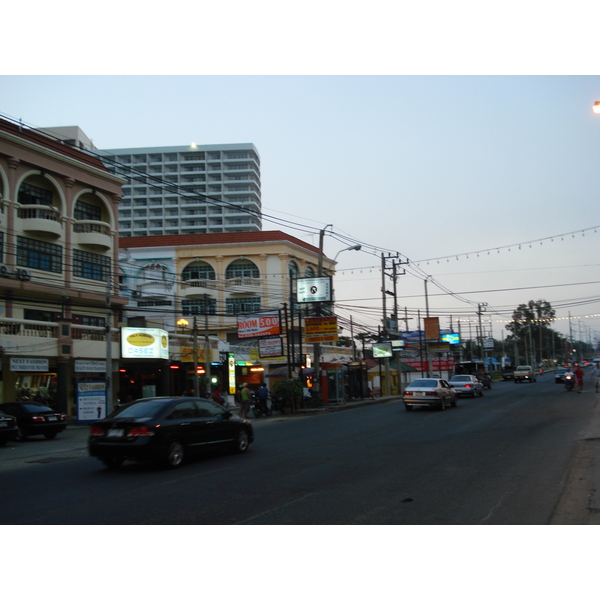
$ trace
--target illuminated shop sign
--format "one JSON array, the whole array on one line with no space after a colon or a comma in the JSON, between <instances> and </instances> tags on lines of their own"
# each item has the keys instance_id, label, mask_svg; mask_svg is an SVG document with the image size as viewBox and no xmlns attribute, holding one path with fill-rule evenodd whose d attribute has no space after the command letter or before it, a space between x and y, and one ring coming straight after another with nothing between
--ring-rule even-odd
<instances>
[{"instance_id":1,"label":"illuminated shop sign","mask_svg":"<svg viewBox=\"0 0 600 600\"><path fill-rule=\"evenodd\" d=\"M134 358L165 359L169 359L169 340L167 331L161 329L147 328L135 328L123 327L121 330L121 352L122 358Z\"/></svg>"}]
</instances>

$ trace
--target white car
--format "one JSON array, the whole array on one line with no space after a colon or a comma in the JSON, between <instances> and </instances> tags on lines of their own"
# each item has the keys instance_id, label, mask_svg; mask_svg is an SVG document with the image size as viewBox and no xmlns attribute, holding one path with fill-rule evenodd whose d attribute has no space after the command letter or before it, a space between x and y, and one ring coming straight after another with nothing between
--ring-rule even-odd
<instances>
[{"instance_id":1,"label":"white car","mask_svg":"<svg viewBox=\"0 0 600 600\"><path fill-rule=\"evenodd\" d=\"M457 403L457 393L449 384L446 380L434 378L423 378L412 381L405 389L403 395L403 402L405 407L408 411L412 410L413 406L426 406L438 408L443 410L449 405L456 407Z\"/></svg>"},{"instance_id":2,"label":"white car","mask_svg":"<svg viewBox=\"0 0 600 600\"><path fill-rule=\"evenodd\" d=\"M471 397L483 396L483 385L475 375L455 375L448 382L451 387L456 391L458 395L473 396Z\"/></svg>"}]
</instances>

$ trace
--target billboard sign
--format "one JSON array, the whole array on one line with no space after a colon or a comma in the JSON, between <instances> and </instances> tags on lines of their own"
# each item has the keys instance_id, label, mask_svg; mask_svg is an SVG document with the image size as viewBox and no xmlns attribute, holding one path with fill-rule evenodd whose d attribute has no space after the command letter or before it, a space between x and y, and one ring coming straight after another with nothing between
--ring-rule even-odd
<instances>
[{"instance_id":1,"label":"billboard sign","mask_svg":"<svg viewBox=\"0 0 600 600\"><path fill-rule=\"evenodd\" d=\"M107 404L106 381L82 381L77 383L77 423L92 422L101 419L107 416Z\"/></svg>"},{"instance_id":2,"label":"billboard sign","mask_svg":"<svg viewBox=\"0 0 600 600\"><path fill-rule=\"evenodd\" d=\"M162 329L146 328L139 328L123 327L121 330L121 352L122 358L169 359L169 341L168 332Z\"/></svg>"},{"instance_id":3,"label":"billboard sign","mask_svg":"<svg viewBox=\"0 0 600 600\"><path fill-rule=\"evenodd\" d=\"M461 342L460 338L460 334L456 333L443 333L440 339L445 342L447 342L452 345L453 344L460 344Z\"/></svg>"},{"instance_id":4,"label":"billboard sign","mask_svg":"<svg viewBox=\"0 0 600 600\"><path fill-rule=\"evenodd\" d=\"M438 341L440 337L439 318L437 317L425 317L424 322L425 338L427 341L432 340Z\"/></svg>"},{"instance_id":5,"label":"billboard sign","mask_svg":"<svg viewBox=\"0 0 600 600\"><path fill-rule=\"evenodd\" d=\"M384 358L389 358L393 356L392 348L392 344L389 342L382 342L378 343L375 343L372 345L373 359Z\"/></svg>"},{"instance_id":6,"label":"billboard sign","mask_svg":"<svg viewBox=\"0 0 600 600\"><path fill-rule=\"evenodd\" d=\"M330 341L337 341L338 335L337 316L330 316L324 317L305 318L305 343L316 343Z\"/></svg>"},{"instance_id":7,"label":"billboard sign","mask_svg":"<svg viewBox=\"0 0 600 600\"><path fill-rule=\"evenodd\" d=\"M238 315L237 325L238 333L238 338L269 337L281 334L280 311L273 311L273 312L249 315Z\"/></svg>"},{"instance_id":8,"label":"billboard sign","mask_svg":"<svg viewBox=\"0 0 600 600\"><path fill-rule=\"evenodd\" d=\"M325 277L313 278L301 278L296 280L297 284L297 303L323 302L331 302L331 279L330 275Z\"/></svg>"},{"instance_id":9,"label":"billboard sign","mask_svg":"<svg viewBox=\"0 0 600 600\"><path fill-rule=\"evenodd\" d=\"M265 338L258 340L259 350L259 358L268 358L279 357L283 356L283 343L281 337L276 337L274 338Z\"/></svg>"}]
</instances>

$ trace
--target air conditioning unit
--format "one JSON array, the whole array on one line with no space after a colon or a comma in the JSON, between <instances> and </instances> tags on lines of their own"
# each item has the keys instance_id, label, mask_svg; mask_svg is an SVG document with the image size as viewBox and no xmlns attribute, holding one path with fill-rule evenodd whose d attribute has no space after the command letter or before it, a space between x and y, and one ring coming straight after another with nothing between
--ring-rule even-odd
<instances>
[{"instance_id":1,"label":"air conditioning unit","mask_svg":"<svg viewBox=\"0 0 600 600\"><path fill-rule=\"evenodd\" d=\"M142 294L140 291L134 290L131 293L131 297L134 298L138 298L142 296Z\"/></svg>"},{"instance_id":2,"label":"air conditioning unit","mask_svg":"<svg viewBox=\"0 0 600 600\"><path fill-rule=\"evenodd\" d=\"M10 277L10 273L7 266L3 264L0 264L0 277Z\"/></svg>"},{"instance_id":3,"label":"air conditioning unit","mask_svg":"<svg viewBox=\"0 0 600 600\"><path fill-rule=\"evenodd\" d=\"M31 280L31 273L29 270L23 269L16 269L15 272L15 277L20 280L23 281L27 281Z\"/></svg>"}]
</instances>

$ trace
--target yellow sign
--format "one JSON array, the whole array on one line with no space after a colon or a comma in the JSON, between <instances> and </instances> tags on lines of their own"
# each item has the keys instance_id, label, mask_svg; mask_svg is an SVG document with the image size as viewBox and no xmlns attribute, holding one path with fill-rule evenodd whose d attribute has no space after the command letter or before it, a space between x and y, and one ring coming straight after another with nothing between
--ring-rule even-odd
<instances>
[{"instance_id":1,"label":"yellow sign","mask_svg":"<svg viewBox=\"0 0 600 600\"><path fill-rule=\"evenodd\" d=\"M337 317L333 316L326 317L305 318L305 343L313 343L331 341L338 341L338 334Z\"/></svg>"},{"instance_id":2,"label":"yellow sign","mask_svg":"<svg viewBox=\"0 0 600 600\"><path fill-rule=\"evenodd\" d=\"M194 363L194 358L193 347L180 347L180 361ZM205 348L198 348L197 353L197 363L206 363L206 357Z\"/></svg>"}]
</instances>

